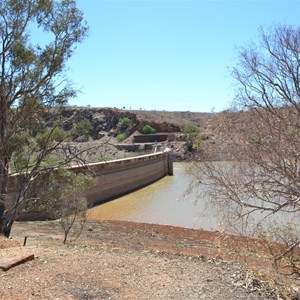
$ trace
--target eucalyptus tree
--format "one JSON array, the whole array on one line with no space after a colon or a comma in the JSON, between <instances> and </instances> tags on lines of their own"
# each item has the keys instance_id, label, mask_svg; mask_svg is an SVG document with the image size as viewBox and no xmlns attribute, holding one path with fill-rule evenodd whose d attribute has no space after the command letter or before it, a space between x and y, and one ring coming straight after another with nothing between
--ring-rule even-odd
<instances>
[{"instance_id":1,"label":"eucalyptus tree","mask_svg":"<svg viewBox=\"0 0 300 300\"><path fill-rule=\"evenodd\" d=\"M76 47L87 36L88 28L82 13L76 6L75 0L9 0L0 2L0 221L0 233L9 236L12 224L28 200L28 191L31 185L41 174L70 162L76 158L76 152L72 151L65 142L70 133L66 133L61 129L59 120L53 122L52 127L45 127L44 117L51 112L51 108L58 109L66 104L69 98L73 97L77 94L66 78L65 70L67 61L73 54ZM20 173L17 194L12 198L8 193L11 172L16 172ZM58 158L54 159L57 154Z\"/></svg>"},{"instance_id":2,"label":"eucalyptus tree","mask_svg":"<svg viewBox=\"0 0 300 300\"><path fill-rule=\"evenodd\" d=\"M244 219L255 213L264 218L275 216L277 212L284 212L299 225L300 201L300 28L279 25L266 30L260 30L260 38L257 44L253 42L239 50L239 57L237 66L233 70L233 76L237 83L236 96L231 110L220 114L215 133L221 141L218 151L222 158L223 162L214 162L215 149L206 149L202 154L200 167L194 170L194 174L199 182L207 185L208 192L213 195L214 202L221 206L223 211L231 211L237 219ZM295 235L299 237L287 243L286 254L291 253L300 243L300 235ZM225 164L224 160L231 162Z\"/></svg>"}]
</instances>

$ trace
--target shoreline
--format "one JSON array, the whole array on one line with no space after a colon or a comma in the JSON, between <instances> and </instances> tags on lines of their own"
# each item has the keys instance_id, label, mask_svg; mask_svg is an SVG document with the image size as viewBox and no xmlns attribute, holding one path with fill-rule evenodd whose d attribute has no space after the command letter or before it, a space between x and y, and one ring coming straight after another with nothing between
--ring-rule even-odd
<instances>
[{"instance_id":1,"label":"shoreline","mask_svg":"<svg viewBox=\"0 0 300 300\"><path fill-rule=\"evenodd\" d=\"M161 252L174 255L180 255L196 257L203 256L203 257L219 259L229 262L237 262L249 264L255 267L258 260L261 266L270 267L267 262L268 261L267 248L260 244L258 240L248 237L225 233L215 230L209 230L188 228L168 225L112 220L102 220L100 221L87 221L81 234L78 239L70 244L79 244L83 243L92 244L99 244L103 243L107 246L112 247L117 245L129 249L141 249ZM11 237L13 241L17 241L22 244L26 235L27 238L27 245L36 244L62 243L63 235L62 229L58 221L27 221L23 222L15 222L12 231ZM250 257L249 254L254 250L260 254Z\"/></svg>"}]
</instances>

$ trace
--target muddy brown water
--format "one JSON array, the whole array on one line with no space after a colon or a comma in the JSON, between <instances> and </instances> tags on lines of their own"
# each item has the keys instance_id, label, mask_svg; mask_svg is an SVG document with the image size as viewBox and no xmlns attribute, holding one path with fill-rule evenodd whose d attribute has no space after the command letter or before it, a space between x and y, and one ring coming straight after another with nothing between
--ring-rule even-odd
<instances>
[{"instance_id":1,"label":"muddy brown water","mask_svg":"<svg viewBox=\"0 0 300 300\"><path fill-rule=\"evenodd\" d=\"M296 214L280 212L272 214L265 218L266 214L259 212L254 213L242 223L238 219L235 221L233 216L227 212L225 207L217 207L212 205L212 200L206 195L205 190L201 187L196 191L190 193L186 193L192 178L186 171L189 166L187 163L174 163L174 176L167 176L154 183L136 191L112 201L96 206L89 210L88 215L88 220L115 220L164 225L169 225L189 228L209 230L218 230L249 235L255 234L259 228L263 228L277 224L287 224L290 222L298 225L300 230L300 213ZM223 220L222 215L230 218Z\"/></svg>"},{"instance_id":2,"label":"muddy brown water","mask_svg":"<svg viewBox=\"0 0 300 300\"><path fill-rule=\"evenodd\" d=\"M218 230L218 225L217 216L214 215L212 211L208 206L205 197L198 198L196 192L187 194L185 193L191 181L191 177L186 173L187 163L174 163L174 176L167 176L154 183L136 191L106 203L96 206L89 210L88 217L89 220L117 220L156 224L177 226L189 228L212 230ZM197 199L197 203L194 202Z\"/></svg>"}]
</instances>

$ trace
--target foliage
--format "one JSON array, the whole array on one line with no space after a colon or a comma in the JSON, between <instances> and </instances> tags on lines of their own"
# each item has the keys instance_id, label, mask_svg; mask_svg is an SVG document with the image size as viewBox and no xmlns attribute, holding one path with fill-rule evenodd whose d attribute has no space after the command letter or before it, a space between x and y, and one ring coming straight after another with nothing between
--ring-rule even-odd
<instances>
[{"instance_id":1,"label":"foliage","mask_svg":"<svg viewBox=\"0 0 300 300\"><path fill-rule=\"evenodd\" d=\"M90 133L93 128L93 127L89 119L85 118L76 124L73 129L73 135L76 136L81 136L88 135Z\"/></svg>"},{"instance_id":2,"label":"foliage","mask_svg":"<svg viewBox=\"0 0 300 300\"><path fill-rule=\"evenodd\" d=\"M286 274L294 274L300 277L300 261L299 248L300 242L299 240L300 228L299 224L295 224L294 222L288 222L284 224L279 224L271 225L267 228L261 228L258 232L257 236L260 242L267 246L273 258L273 265L279 272L283 272Z\"/></svg>"},{"instance_id":3,"label":"foliage","mask_svg":"<svg viewBox=\"0 0 300 300\"><path fill-rule=\"evenodd\" d=\"M72 234L72 241L76 240L80 235L84 227L86 221L87 213L88 205L87 207L87 202L84 198L80 198L79 195L74 193L73 197L71 196L68 198L64 198L62 202L62 206L60 222L64 234L63 243L66 244L71 232Z\"/></svg>"},{"instance_id":4,"label":"foliage","mask_svg":"<svg viewBox=\"0 0 300 300\"><path fill-rule=\"evenodd\" d=\"M122 129L126 129L130 126L132 122L131 119L130 119L127 117L126 117L122 119L121 123L121 127Z\"/></svg>"},{"instance_id":5,"label":"foliage","mask_svg":"<svg viewBox=\"0 0 300 300\"><path fill-rule=\"evenodd\" d=\"M60 223L64 233L64 237L63 242L65 244L71 231L73 231L73 239L77 239L81 232L85 223L88 205L84 192L88 185L89 185L95 181L91 178L83 175L77 175L70 172L67 177L67 183L65 187L62 191L62 196L59 203Z\"/></svg>"},{"instance_id":6,"label":"foliage","mask_svg":"<svg viewBox=\"0 0 300 300\"><path fill-rule=\"evenodd\" d=\"M78 157L78 153L64 141L70 134L65 135L61 129L63 125L59 119L51 128L45 128L44 115L51 113L51 109L57 109L67 103L68 99L75 96L76 92L65 78L64 72L67 60L72 56L77 45L82 42L87 33L87 26L83 18L82 12L76 8L76 3L72 0L65 0L55 1L16 0L12 1L1 1L0 6L0 42L1 46L0 57L1 64L0 69L0 202L4 208L5 214L0 214L0 233L9 236L11 227L21 208L28 200L27 193L30 187L40 175L67 164ZM19 183L19 188L16 198L12 199L8 194L9 172L10 166L14 166L15 170L22 173L22 179ZM61 153L58 163L50 165L46 163L50 157ZM36 38L36 34L44 34L45 38L41 39Z\"/></svg>"},{"instance_id":7,"label":"foliage","mask_svg":"<svg viewBox=\"0 0 300 300\"><path fill-rule=\"evenodd\" d=\"M199 130L199 128L191 124L186 124L181 126L181 131L183 134L184 135L188 150L191 151L195 149L200 141Z\"/></svg>"},{"instance_id":8,"label":"foliage","mask_svg":"<svg viewBox=\"0 0 300 300\"><path fill-rule=\"evenodd\" d=\"M201 165L193 172L198 182L205 185L207 191L218 206L227 209L225 213L230 214L242 222L247 222L249 216L255 214L262 219L275 218L284 212L291 216L296 220L299 216L300 206L299 154L300 144L299 129L300 105L299 80L300 43L300 29L288 26L275 26L268 32L260 30L260 44L253 43L239 50L239 60L237 66L233 70L233 77L237 80L236 97L231 110L220 115L215 133L223 141L218 150L229 163L218 163L213 161L213 151L202 152ZM299 245L300 236L296 235L291 244L285 241L286 251L293 244ZM277 230L284 230L283 225L279 225ZM291 252L281 251L287 254Z\"/></svg>"},{"instance_id":9,"label":"foliage","mask_svg":"<svg viewBox=\"0 0 300 300\"><path fill-rule=\"evenodd\" d=\"M73 230L74 236L79 236L81 229L85 222L88 205L84 192L88 186L94 183L94 179L90 176L82 174L77 174L66 169L59 169L52 172L45 173L39 176L30 187L28 191L28 201L22 208L24 214L29 214L41 215L48 219L59 219L64 233L64 243L66 243L69 233Z\"/></svg>"},{"instance_id":10,"label":"foliage","mask_svg":"<svg viewBox=\"0 0 300 300\"><path fill-rule=\"evenodd\" d=\"M142 133L145 134L152 134L156 133L156 130L152 127L150 125L146 124L142 129Z\"/></svg>"},{"instance_id":11,"label":"foliage","mask_svg":"<svg viewBox=\"0 0 300 300\"><path fill-rule=\"evenodd\" d=\"M117 139L120 143L120 141L124 141L125 139L126 138L124 133L121 133L117 135Z\"/></svg>"}]
</instances>

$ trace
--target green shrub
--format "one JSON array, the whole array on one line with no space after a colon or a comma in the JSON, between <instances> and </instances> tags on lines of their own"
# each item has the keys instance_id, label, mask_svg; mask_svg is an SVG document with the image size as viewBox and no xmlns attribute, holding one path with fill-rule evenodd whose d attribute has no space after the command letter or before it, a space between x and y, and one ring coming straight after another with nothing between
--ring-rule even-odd
<instances>
[{"instance_id":1,"label":"green shrub","mask_svg":"<svg viewBox=\"0 0 300 300\"><path fill-rule=\"evenodd\" d=\"M199 130L199 128L191 124L186 124L181 126L181 131L184 135L186 143L187 143L187 147L189 151L193 151L197 146L200 141Z\"/></svg>"},{"instance_id":2,"label":"green shrub","mask_svg":"<svg viewBox=\"0 0 300 300\"><path fill-rule=\"evenodd\" d=\"M93 127L90 121L88 121L90 120L85 118L76 124L73 130L74 135L76 136L88 135L90 133L93 128Z\"/></svg>"},{"instance_id":3,"label":"green shrub","mask_svg":"<svg viewBox=\"0 0 300 300\"><path fill-rule=\"evenodd\" d=\"M143 134L152 134L156 133L156 130L152 127L149 125L145 125L142 129Z\"/></svg>"},{"instance_id":4,"label":"green shrub","mask_svg":"<svg viewBox=\"0 0 300 300\"><path fill-rule=\"evenodd\" d=\"M123 133L121 133L117 135L117 140L120 141L126 140L124 139L126 138L125 135Z\"/></svg>"},{"instance_id":5,"label":"green shrub","mask_svg":"<svg viewBox=\"0 0 300 300\"><path fill-rule=\"evenodd\" d=\"M128 117L124 117L121 122L121 128L125 128L125 129L129 127L130 126L132 122Z\"/></svg>"}]
</instances>

